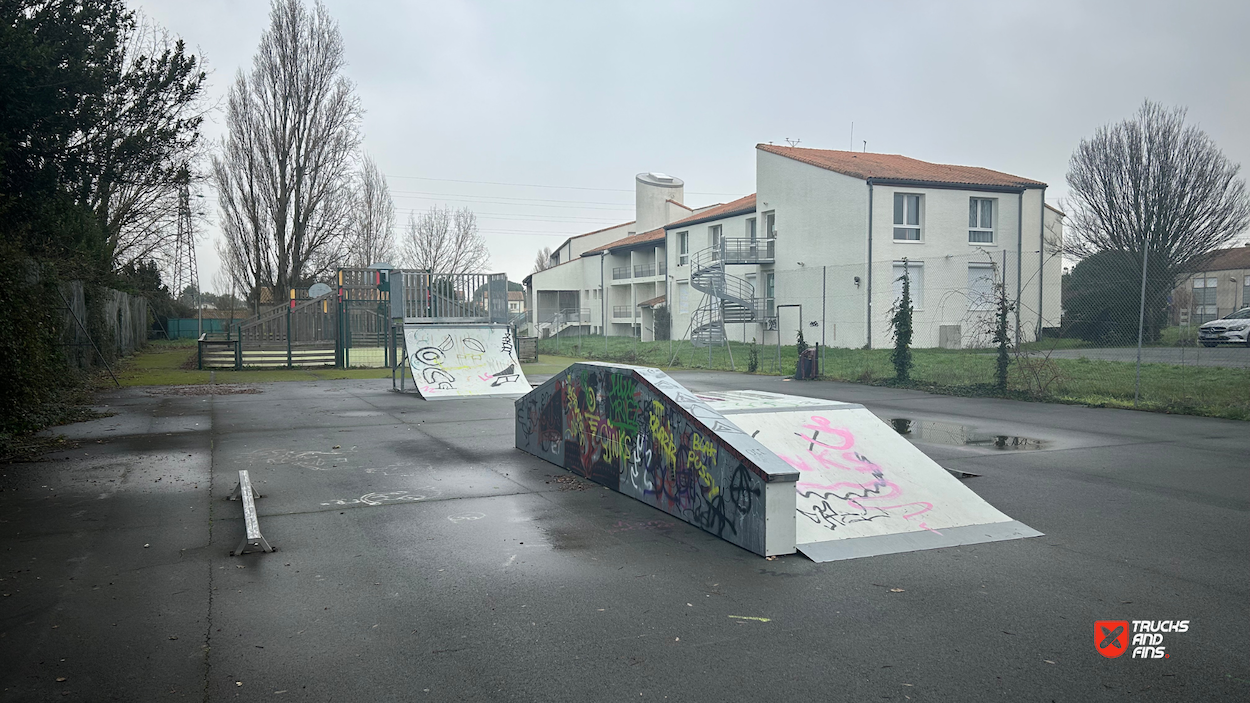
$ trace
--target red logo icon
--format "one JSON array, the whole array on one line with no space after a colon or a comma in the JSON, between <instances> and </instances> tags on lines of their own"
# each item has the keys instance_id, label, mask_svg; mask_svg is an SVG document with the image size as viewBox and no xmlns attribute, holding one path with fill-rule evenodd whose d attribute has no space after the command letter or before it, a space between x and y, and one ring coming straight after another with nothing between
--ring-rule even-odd
<instances>
[{"instance_id":1,"label":"red logo icon","mask_svg":"<svg viewBox=\"0 0 1250 703\"><path fill-rule=\"evenodd\" d=\"M1097 651L1105 657L1112 658L1118 657L1127 651L1129 636L1129 621L1096 621L1094 625L1094 641Z\"/></svg>"}]
</instances>

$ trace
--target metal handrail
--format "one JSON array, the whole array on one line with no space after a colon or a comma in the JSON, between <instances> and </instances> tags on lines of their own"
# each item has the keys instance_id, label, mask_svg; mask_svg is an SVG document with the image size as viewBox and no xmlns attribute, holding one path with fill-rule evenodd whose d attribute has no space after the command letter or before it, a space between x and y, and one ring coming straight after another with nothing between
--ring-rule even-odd
<instances>
[{"instance_id":1,"label":"metal handrail","mask_svg":"<svg viewBox=\"0 0 1250 703\"><path fill-rule=\"evenodd\" d=\"M633 268L634 276L636 278L652 277L656 275L656 263L651 263L649 264L635 264Z\"/></svg>"},{"instance_id":2,"label":"metal handrail","mask_svg":"<svg viewBox=\"0 0 1250 703\"><path fill-rule=\"evenodd\" d=\"M631 278L629 265L622 267L614 267L612 270L612 280L622 280Z\"/></svg>"},{"instance_id":3,"label":"metal handrail","mask_svg":"<svg viewBox=\"0 0 1250 703\"><path fill-rule=\"evenodd\" d=\"M747 264L770 263L775 260L775 248L776 240L772 238L761 239L739 238L721 239L722 248L721 259L725 264Z\"/></svg>"}]
</instances>

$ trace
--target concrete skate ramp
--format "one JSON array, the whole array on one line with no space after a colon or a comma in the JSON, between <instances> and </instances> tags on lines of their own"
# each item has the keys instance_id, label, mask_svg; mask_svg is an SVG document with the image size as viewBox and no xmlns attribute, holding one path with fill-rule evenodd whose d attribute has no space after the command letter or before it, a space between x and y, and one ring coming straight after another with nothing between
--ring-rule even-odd
<instances>
[{"instance_id":1,"label":"concrete skate ramp","mask_svg":"<svg viewBox=\"0 0 1250 703\"><path fill-rule=\"evenodd\" d=\"M799 472L658 369L599 363L576 363L516 402L516 447L590 480L634 498L762 556L795 552L795 481Z\"/></svg>"},{"instance_id":2,"label":"concrete skate ramp","mask_svg":"<svg viewBox=\"0 0 1250 703\"><path fill-rule=\"evenodd\" d=\"M698 394L700 399L797 470L796 549L817 562L1036 536L1042 534L1002 514L861 405L755 391Z\"/></svg>"},{"instance_id":3,"label":"concrete skate ramp","mask_svg":"<svg viewBox=\"0 0 1250 703\"><path fill-rule=\"evenodd\" d=\"M451 325L406 324L404 328L406 350L413 378L421 396L428 400L469 397L517 397L529 391L530 387L518 361L510 327L503 325L470 324Z\"/></svg>"}]
</instances>

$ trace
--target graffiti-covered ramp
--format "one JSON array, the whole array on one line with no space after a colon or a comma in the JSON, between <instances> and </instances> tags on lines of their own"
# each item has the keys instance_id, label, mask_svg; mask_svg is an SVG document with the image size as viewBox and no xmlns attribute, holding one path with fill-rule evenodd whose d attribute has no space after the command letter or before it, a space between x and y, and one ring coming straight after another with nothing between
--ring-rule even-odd
<instances>
[{"instance_id":1,"label":"graffiti-covered ramp","mask_svg":"<svg viewBox=\"0 0 1250 703\"><path fill-rule=\"evenodd\" d=\"M861 405L756 391L699 394L698 398L761 443L798 472L796 488L796 549L818 562L1038 536L1042 534L1008 517L988 503Z\"/></svg>"},{"instance_id":2,"label":"graffiti-covered ramp","mask_svg":"<svg viewBox=\"0 0 1250 703\"><path fill-rule=\"evenodd\" d=\"M510 326L495 324L405 324L404 329L405 349L414 382L420 395L427 400L470 397L517 397L529 391L530 385L521 368Z\"/></svg>"},{"instance_id":3,"label":"graffiti-covered ramp","mask_svg":"<svg viewBox=\"0 0 1250 703\"><path fill-rule=\"evenodd\" d=\"M593 481L634 498L751 551L766 556L795 552L795 481L799 474L772 452L658 369L599 363L575 363L516 402L516 447Z\"/></svg>"}]
</instances>

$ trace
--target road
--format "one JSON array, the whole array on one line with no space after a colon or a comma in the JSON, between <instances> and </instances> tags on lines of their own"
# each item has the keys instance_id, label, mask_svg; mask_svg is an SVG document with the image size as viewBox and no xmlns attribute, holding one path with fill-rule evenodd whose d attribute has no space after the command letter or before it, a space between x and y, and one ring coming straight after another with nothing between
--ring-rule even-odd
<instances>
[{"instance_id":1,"label":"road","mask_svg":"<svg viewBox=\"0 0 1250 703\"><path fill-rule=\"evenodd\" d=\"M177 389L133 389L103 397L114 416L60 429L80 444L39 463L0 466L0 553L4 554L0 625L0 700L394 701L803 700L1245 700L1250 694L1250 484L1246 422L936 395L866 386L692 372L676 376L694 391L753 388L862 402L883 418L905 418L1039 440L1041 449L1005 452L986 445L918 444L944 466L978 474L966 484L1005 513L1045 533L1045 537L821 564L797 555L766 560L513 448L513 410L506 399L430 402L390 392L386 380L277 383L194 396ZM1167 660L1105 659L1091 643L1095 620L1189 620L1188 633L1166 635ZM240 503L224 500L245 468L259 490L260 527L278 552L229 557L243 532Z\"/></svg>"}]
</instances>

